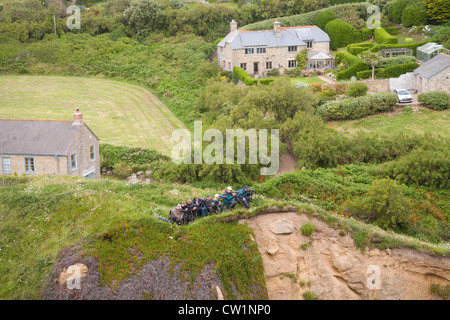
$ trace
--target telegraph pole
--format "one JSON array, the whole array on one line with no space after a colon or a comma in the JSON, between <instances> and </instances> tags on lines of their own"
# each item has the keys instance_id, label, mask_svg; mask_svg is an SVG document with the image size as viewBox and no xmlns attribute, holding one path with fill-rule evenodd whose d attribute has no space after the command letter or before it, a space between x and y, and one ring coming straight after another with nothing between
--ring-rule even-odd
<instances>
[{"instance_id":1,"label":"telegraph pole","mask_svg":"<svg viewBox=\"0 0 450 320\"><path fill-rule=\"evenodd\" d=\"M2 172L2 186L4 186L4 175L3 158L3 151L2 142L0 142L0 147L1 153L0 160L0 164Z\"/></svg>"}]
</instances>

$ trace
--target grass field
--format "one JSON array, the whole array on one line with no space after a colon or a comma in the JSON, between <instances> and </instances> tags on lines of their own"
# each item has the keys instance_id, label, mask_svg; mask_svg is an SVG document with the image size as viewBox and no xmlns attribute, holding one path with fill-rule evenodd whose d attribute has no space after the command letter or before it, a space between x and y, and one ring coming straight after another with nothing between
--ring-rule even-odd
<instances>
[{"instance_id":1,"label":"grass field","mask_svg":"<svg viewBox=\"0 0 450 320\"><path fill-rule=\"evenodd\" d=\"M419 111L411 114L397 113L389 113L367 117L362 119L345 121L338 121L330 122L329 126L337 130L346 132L349 134L353 134L359 131L383 134L410 133L419 133L419 134L427 132L448 137L450 136L450 109L443 111L433 111L421 109Z\"/></svg>"},{"instance_id":2,"label":"grass field","mask_svg":"<svg viewBox=\"0 0 450 320\"><path fill-rule=\"evenodd\" d=\"M310 77L294 77L290 78L291 82L294 84L300 82L308 84L317 83L326 83L318 77L316 76L312 76Z\"/></svg>"},{"instance_id":3,"label":"grass field","mask_svg":"<svg viewBox=\"0 0 450 320\"><path fill-rule=\"evenodd\" d=\"M169 156L172 145L170 140L173 130L186 127L158 98L145 88L123 82L93 78L46 76L0 76L0 118L27 119L64 119L71 120L73 113L77 107L82 111L84 120L100 139L103 143L151 148Z\"/></svg>"}]
</instances>

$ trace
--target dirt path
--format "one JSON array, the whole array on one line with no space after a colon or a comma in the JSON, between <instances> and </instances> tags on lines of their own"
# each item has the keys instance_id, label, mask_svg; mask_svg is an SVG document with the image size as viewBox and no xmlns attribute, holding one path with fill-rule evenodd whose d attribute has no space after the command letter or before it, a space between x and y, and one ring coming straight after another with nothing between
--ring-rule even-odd
<instances>
[{"instance_id":1,"label":"dirt path","mask_svg":"<svg viewBox=\"0 0 450 320\"><path fill-rule=\"evenodd\" d=\"M281 155L279 161L279 170L277 174L278 175L285 173L290 172L296 171L296 167L297 159L293 153L289 151L287 151Z\"/></svg>"},{"instance_id":2,"label":"dirt path","mask_svg":"<svg viewBox=\"0 0 450 320\"><path fill-rule=\"evenodd\" d=\"M430 283L450 284L450 258L432 256L409 249L396 249L381 251L377 249L371 249L363 253L355 247L351 235L343 235L318 219L294 212L262 214L248 220L241 220L240 223L246 223L254 230L257 242L264 264L266 282L270 299L303 299L302 293L310 291L322 299L440 299L440 297L430 293ZM300 227L308 221L318 227L310 238L301 234ZM291 225L293 232L285 234L276 234L272 231L278 227L282 218L281 226Z\"/></svg>"}]
</instances>

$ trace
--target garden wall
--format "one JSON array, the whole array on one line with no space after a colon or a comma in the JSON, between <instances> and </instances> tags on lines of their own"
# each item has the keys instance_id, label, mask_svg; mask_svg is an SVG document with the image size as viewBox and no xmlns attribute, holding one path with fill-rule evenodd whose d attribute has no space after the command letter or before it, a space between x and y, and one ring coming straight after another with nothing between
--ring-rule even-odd
<instances>
[{"instance_id":1,"label":"garden wall","mask_svg":"<svg viewBox=\"0 0 450 320\"><path fill-rule=\"evenodd\" d=\"M362 81L361 82L367 85L368 89L368 91L377 93L382 92L386 92L390 91L389 88L389 79L377 79L373 80L371 79L367 79Z\"/></svg>"}]
</instances>

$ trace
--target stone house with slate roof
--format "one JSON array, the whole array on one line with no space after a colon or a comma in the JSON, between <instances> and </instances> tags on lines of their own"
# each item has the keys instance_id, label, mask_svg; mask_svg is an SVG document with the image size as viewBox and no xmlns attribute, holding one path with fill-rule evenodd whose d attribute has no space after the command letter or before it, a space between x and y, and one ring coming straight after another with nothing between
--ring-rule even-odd
<instances>
[{"instance_id":1,"label":"stone house with slate roof","mask_svg":"<svg viewBox=\"0 0 450 320\"><path fill-rule=\"evenodd\" d=\"M313 70L328 67L333 67L334 60L330 53L330 37L322 30L316 26L281 27L280 21L275 20L273 30L245 31L237 29L237 23L233 20L230 24L230 33L217 44L217 56L219 65L223 70L232 71L234 66L240 67L246 70L248 74L257 77L264 76L266 72L278 68L281 74L288 70L296 68L296 55L304 49L308 50L306 69Z\"/></svg>"},{"instance_id":2,"label":"stone house with slate roof","mask_svg":"<svg viewBox=\"0 0 450 320\"><path fill-rule=\"evenodd\" d=\"M77 108L72 121L64 120L22 120L0 119L0 174L11 175L17 174L44 175L62 175L77 176L94 179L100 179L100 168L99 139L83 121L82 115Z\"/></svg>"},{"instance_id":3,"label":"stone house with slate roof","mask_svg":"<svg viewBox=\"0 0 450 320\"><path fill-rule=\"evenodd\" d=\"M444 90L450 93L450 56L444 53L440 53L431 59L425 62L420 66L413 71L416 77L416 88L419 93L429 91L440 90Z\"/></svg>"}]
</instances>

